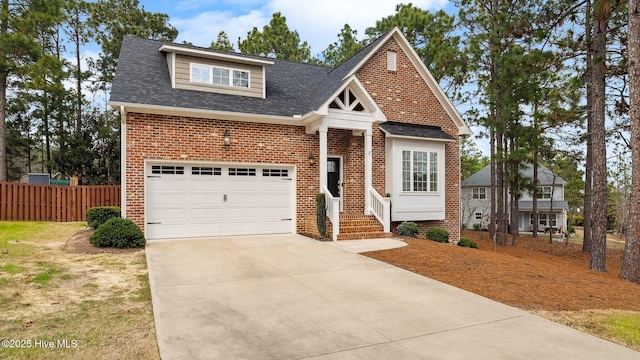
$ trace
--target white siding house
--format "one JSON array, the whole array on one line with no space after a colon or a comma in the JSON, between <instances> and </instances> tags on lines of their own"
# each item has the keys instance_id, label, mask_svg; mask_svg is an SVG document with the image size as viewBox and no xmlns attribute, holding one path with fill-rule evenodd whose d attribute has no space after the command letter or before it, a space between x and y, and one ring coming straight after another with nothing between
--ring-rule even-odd
<instances>
[{"instance_id":1,"label":"white siding house","mask_svg":"<svg viewBox=\"0 0 640 360\"><path fill-rule=\"evenodd\" d=\"M544 166L538 165L538 199L537 203L538 213L538 225L537 230L542 232L550 228L565 232L568 204L564 199L564 186L567 182ZM490 213L491 186L490 166L488 165L461 182L461 204L462 216L461 221L463 226L469 229L477 228L488 229L491 220ZM518 203L518 229L522 232L530 232L533 228L533 194L528 191L521 191ZM532 182L533 178L533 167L529 165L521 170L521 175Z\"/></svg>"}]
</instances>

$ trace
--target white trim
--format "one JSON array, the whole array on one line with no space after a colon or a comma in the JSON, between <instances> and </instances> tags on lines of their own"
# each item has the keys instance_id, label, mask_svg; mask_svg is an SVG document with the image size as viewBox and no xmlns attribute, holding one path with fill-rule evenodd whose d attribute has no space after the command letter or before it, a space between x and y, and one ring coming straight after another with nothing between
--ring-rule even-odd
<instances>
[{"instance_id":1,"label":"white trim","mask_svg":"<svg viewBox=\"0 0 640 360\"><path fill-rule=\"evenodd\" d=\"M127 147L126 140L126 115L125 106L120 106L121 130L121 170L121 178L120 182L121 186L121 215L123 218L127 218L127 214L126 191L127 184L126 179L127 179L126 172L126 151Z\"/></svg>"},{"instance_id":2,"label":"white trim","mask_svg":"<svg viewBox=\"0 0 640 360\"><path fill-rule=\"evenodd\" d=\"M372 155L372 133L371 128L365 132L364 137L364 177L365 186L364 190L365 200L365 207L364 211L365 215L371 215L371 200L369 194L369 189L373 188L372 181L372 162L373 164Z\"/></svg>"},{"instance_id":3,"label":"white trim","mask_svg":"<svg viewBox=\"0 0 640 360\"><path fill-rule=\"evenodd\" d=\"M264 67L262 67L262 80L263 78L262 85L262 98L265 99L266 99L266 68Z\"/></svg>"},{"instance_id":4,"label":"white trim","mask_svg":"<svg viewBox=\"0 0 640 360\"><path fill-rule=\"evenodd\" d=\"M328 114L329 105L342 93L347 89L352 90L365 109L371 114L372 122L387 122L387 117L378 105L369 94L366 89L356 76L352 74L351 78L340 87L326 100L324 104L320 106L317 112L324 115Z\"/></svg>"},{"instance_id":5,"label":"white trim","mask_svg":"<svg viewBox=\"0 0 640 360\"><path fill-rule=\"evenodd\" d=\"M458 128L458 136L472 135L472 133L468 125L467 125L443 91L413 48L397 26L393 30L386 34L384 38L377 44L376 48L372 49L351 71L344 76L343 80L352 76L376 53L392 36L408 56L411 62L421 75L425 82L431 90L452 120Z\"/></svg>"},{"instance_id":6,"label":"white trim","mask_svg":"<svg viewBox=\"0 0 640 360\"><path fill-rule=\"evenodd\" d=\"M271 124L306 126L303 120L315 117L316 114L313 112L302 115L298 118L286 116L267 115L235 112L220 111L190 108L166 106L162 105L152 105L109 101L108 103L112 108L117 109L124 106L128 112L137 112L151 114L179 116L238 121L251 122L255 122Z\"/></svg>"},{"instance_id":7,"label":"white trim","mask_svg":"<svg viewBox=\"0 0 640 360\"><path fill-rule=\"evenodd\" d=\"M263 59L252 58L243 56L239 56L232 53L217 52L213 50L204 50L193 48L188 48L165 44L159 48L159 51L168 52L179 54L188 55L212 59L218 59L232 62L256 65L273 65L274 61Z\"/></svg>"},{"instance_id":8,"label":"white trim","mask_svg":"<svg viewBox=\"0 0 640 360\"><path fill-rule=\"evenodd\" d=\"M171 54L172 60L172 67L171 78L172 88L176 89L176 54L174 53Z\"/></svg>"},{"instance_id":9,"label":"white trim","mask_svg":"<svg viewBox=\"0 0 640 360\"><path fill-rule=\"evenodd\" d=\"M214 65L204 64L196 62L189 62L189 81L191 84L204 85L210 85L216 87L225 87L244 90L251 90L251 71L245 69L241 69L229 67ZM193 66L206 67L209 69L208 82L194 81L193 78ZM228 72L228 84L219 84L214 82L214 69L227 70ZM234 78L234 72L247 73L247 86L239 86L233 84Z\"/></svg>"}]
</instances>

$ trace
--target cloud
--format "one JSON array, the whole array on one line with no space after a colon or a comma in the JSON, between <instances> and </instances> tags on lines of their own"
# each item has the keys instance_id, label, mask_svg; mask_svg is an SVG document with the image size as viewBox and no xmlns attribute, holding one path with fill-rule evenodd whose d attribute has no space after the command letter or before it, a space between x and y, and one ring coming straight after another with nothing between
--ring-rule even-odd
<instances>
[{"instance_id":1,"label":"cloud","mask_svg":"<svg viewBox=\"0 0 640 360\"><path fill-rule=\"evenodd\" d=\"M183 8L197 8L210 10L191 17L172 17L171 22L180 32L178 42L185 40L199 46L207 46L216 39L218 33L223 30L228 34L230 40L236 45L238 37L245 38L247 33L254 27L260 28L268 23L274 12L281 12L287 19L287 24L291 30L297 30L302 41L307 41L310 45L313 56L320 54L329 44L335 42L339 32L346 22L358 32L358 38L363 38L365 29L374 25L377 20L395 13L395 7L399 0L376 0L375 5L369 0L347 0L303 1L281 0L262 1L252 0L248 1L226 0L215 4L185 0L177 3ZM412 4L424 9L435 10L443 8L447 4L447 0L413 0ZM211 11L214 6L220 10Z\"/></svg>"},{"instance_id":2,"label":"cloud","mask_svg":"<svg viewBox=\"0 0 640 360\"><path fill-rule=\"evenodd\" d=\"M265 17L264 13L258 10L253 10L245 14L235 15L230 11L210 11L201 13L191 18L172 18L170 23L179 30L179 35L176 42L188 41L198 46L208 47L211 43L217 39L217 36L220 31L225 31L228 36L230 41L234 44L237 51L237 43L238 37L245 38L248 32L255 26L261 27L269 21L269 17Z\"/></svg>"},{"instance_id":3,"label":"cloud","mask_svg":"<svg viewBox=\"0 0 640 360\"><path fill-rule=\"evenodd\" d=\"M273 12L280 11L287 19L287 23L291 29L297 30L302 40L308 41L312 49L312 54L318 54L331 43L337 40L337 34L347 22L353 30L357 30L359 39L363 38L365 29L374 26L377 20L395 13L395 6L401 1L395 0L376 0L375 4L370 0L347 0L303 1L277 0L272 0L268 7ZM413 0L413 5L425 9L441 9L448 1L441 0Z\"/></svg>"}]
</instances>

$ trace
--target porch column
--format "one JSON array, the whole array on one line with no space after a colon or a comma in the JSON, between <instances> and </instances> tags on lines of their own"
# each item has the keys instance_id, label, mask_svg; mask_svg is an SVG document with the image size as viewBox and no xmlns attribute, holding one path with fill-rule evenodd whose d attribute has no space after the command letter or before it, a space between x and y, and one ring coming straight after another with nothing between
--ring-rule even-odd
<instances>
[{"instance_id":1,"label":"porch column","mask_svg":"<svg viewBox=\"0 0 640 360\"><path fill-rule=\"evenodd\" d=\"M319 186L320 187L319 191L321 192L325 191L323 189L327 187L327 140L328 130L327 126L323 124L319 129L319 173L320 171L319 177L320 181Z\"/></svg>"},{"instance_id":2,"label":"porch column","mask_svg":"<svg viewBox=\"0 0 640 360\"><path fill-rule=\"evenodd\" d=\"M369 189L372 185L372 129L367 129L364 135L364 154L365 162L364 167L365 203L365 215L371 215L370 206L371 206L370 201Z\"/></svg>"}]
</instances>

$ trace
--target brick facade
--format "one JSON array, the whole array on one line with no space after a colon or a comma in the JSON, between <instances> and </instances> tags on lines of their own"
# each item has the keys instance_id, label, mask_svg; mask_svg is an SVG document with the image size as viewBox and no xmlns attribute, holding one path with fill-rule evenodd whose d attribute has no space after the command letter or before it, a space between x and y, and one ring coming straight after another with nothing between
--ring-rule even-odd
<instances>
[{"instance_id":1,"label":"brick facade","mask_svg":"<svg viewBox=\"0 0 640 360\"><path fill-rule=\"evenodd\" d=\"M394 39L390 39L387 43L382 46L357 73L357 76L371 96L390 121L394 121L430 125L440 126L443 131L458 139L458 129L405 53ZM460 169L459 141L447 142L445 146L446 221L427 221L419 223L423 234L429 226L441 226L450 232L450 239L457 241L460 235L459 215L460 207L459 197ZM384 135L378 127L374 125L373 138L373 186L381 194L385 194L385 142ZM387 51L396 51L397 72L387 70Z\"/></svg>"},{"instance_id":2,"label":"brick facade","mask_svg":"<svg viewBox=\"0 0 640 360\"><path fill-rule=\"evenodd\" d=\"M315 198L319 185L319 134L306 135L304 126L279 125L259 123L136 113L126 113L126 144L122 147L126 155L126 215L144 230L144 159L161 160L224 162L245 162L295 165L297 169L296 197L297 231L304 234L316 235L315 220L316 209ZM357 76L389 120L441 126L442 130L456 138L458 129L392 37L358 72ZM354 136L350 130L328 129L328 154L343 156L343 186L344 212L364 212L364 136ZM421 228L437 225L445 228L451 233L451 239L459 239L459 145L457 141L446 143L446 221L422 222ZM381 130L374 124L372 137L373 153L373 186L381 194L385 195L385 138ZM397 51L397 72L388 72L386 68L386 50ZM228 147L223 146L223 132L228 129L232 137L232 145ZM311 152L314 160L308 159Z\"/></svg>"}]
</instances>

